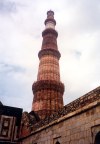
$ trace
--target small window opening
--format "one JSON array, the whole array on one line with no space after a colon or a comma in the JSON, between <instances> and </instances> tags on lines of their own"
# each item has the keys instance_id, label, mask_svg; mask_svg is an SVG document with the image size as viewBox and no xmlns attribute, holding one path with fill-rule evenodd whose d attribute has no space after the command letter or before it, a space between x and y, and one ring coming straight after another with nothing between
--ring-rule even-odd
<instances>
[{"instance_id":1,"label":"small window opening","mask_svg":"<svg viewBox=\"0 0 100 144\"><path fill-rule=\"evenodd\" d=\"M57 140L56 144L60 144Z\"/></svg>"},{"instance_id":2,"label":"small window opening","mask_svg":"<svg viewBox=\"0 0 100 144\"><path fill-rule=\"evenodd\" d=\"M100 131L96 134L95 139L95 143L93 144L100 144Z\"/></svg>"}]
</instances>

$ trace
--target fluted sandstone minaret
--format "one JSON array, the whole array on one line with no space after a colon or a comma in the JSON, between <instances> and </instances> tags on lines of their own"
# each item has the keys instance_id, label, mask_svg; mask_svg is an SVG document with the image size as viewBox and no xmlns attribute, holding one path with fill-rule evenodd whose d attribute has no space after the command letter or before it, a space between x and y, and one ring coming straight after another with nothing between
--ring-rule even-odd
<instances>
[{"instance_id":1,"label":"fluted sandstone minaret","mask_svg":"<svg viewBox=\"0 0 100 144\"><path fill-rule=\"evenodd\" d=\"M58 33L57 32L55 29L56 22L54 18L54 12L50 10L50 11L47 12L47 18L45 21L45 29L42 33L43 40L41 49L38 54L39 60L40 60L38 72L37 81L33 83L32 89L33 91L34 97L32 106L32 110L34 110L42 119L57 111L59 109L63 107L63 100L64 86L62 82L61 84L60 77L59 64L60 52L58 51L57 40Z\"/></svg>"}]
</instances>

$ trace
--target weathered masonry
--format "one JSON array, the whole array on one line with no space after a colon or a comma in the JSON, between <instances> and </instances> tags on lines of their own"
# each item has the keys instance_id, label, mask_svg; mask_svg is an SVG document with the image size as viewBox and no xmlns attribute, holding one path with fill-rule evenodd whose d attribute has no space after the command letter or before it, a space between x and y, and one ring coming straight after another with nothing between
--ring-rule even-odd
<instances>
[{"instance_id":1,"label":"weathered masonry","mask_svg":"<svg viewBox=\"0 0 100 144\"><path fill-rule=\"evenodd\" d=\"M22 114L22 109L13 107L5 106L1 104L3 103L0 103L0 144L15 144L13 143L17 144L19 137L20 130L20 126Z\"/></svg>"},{"instance_id":2,"label":"weathered masonry","mask_svg":"<svg viewBox=\"0 0 100 144\"><path fill-rule=\"evenodd\" d=\"M21 141L22 144L99 144L100 142L100 87L97 88L83 96L69 104L65 106L56 113L51 115L51 116L39 122L34 125L31 125L31 129L30 134L25 137L22 138Z\"/></svg>"},{"instance_id":3,"label":"weathered masonry","mask_svg":"<svg viewBox=\"0 0 100 144\"><path fill-rule=\"evenodd\" d=\"M38 54L39 60L40 60L38 72L37 81L33 83L32 89L33 91L34 97L33 101L32 110L36 112L39 116L42 119L50 115L55 112L59 109L63 107L63 100L64 86L62 82L60 80L59 61L61 55L59 51L58 52L57 39L58 34L57 31L55 29L56 22L54 18L54 12L50 10L50 11L47 12L47 18L45 21L45 29L42 33L43 40L41 49Z\"/></svg>"}]
</instances>

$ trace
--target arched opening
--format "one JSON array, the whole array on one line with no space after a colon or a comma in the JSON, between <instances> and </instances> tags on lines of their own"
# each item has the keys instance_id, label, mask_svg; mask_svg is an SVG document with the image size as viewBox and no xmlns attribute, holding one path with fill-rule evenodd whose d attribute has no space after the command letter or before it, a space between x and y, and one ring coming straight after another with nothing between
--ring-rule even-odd
<instances>
[{"instance_id":1,"label":"arched opening","mask_svg":"<svg viewBox=\"0 0 100 144\"><path fill-rule=\"evenodd\" d=\"M95 139L95 144L100 144L100 131L96 134Z\"/></svg>"},{"instance_id":2,"label":"arched opening","mask_svg":"<svg viewBox=\"0 0 100 144\"><path fill-rule=\"evenodd\" d=\"M60 144L57 140L56 144Z\"/></svg>"}]
</instances>

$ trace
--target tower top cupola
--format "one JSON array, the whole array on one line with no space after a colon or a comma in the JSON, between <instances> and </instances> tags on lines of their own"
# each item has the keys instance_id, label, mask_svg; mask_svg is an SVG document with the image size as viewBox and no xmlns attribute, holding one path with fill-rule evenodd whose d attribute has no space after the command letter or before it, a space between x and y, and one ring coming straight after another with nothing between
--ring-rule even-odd
<instances>
[{"instance_id":1,"label":"tower top cupola","mask_svg":"<svg viewBox=\"0 0 100 144\"><path fill-rule=\"evenodd\" d=\"M47 20L46 18L45 23L46 29L49 28L55 29L56 22L54 18L54 12L50 10L50 11L47 12Z\"/></svg>"},{"instance_id":2,"label":"tower top cupola","mask_svg":"<svg viewBox=\"0 0 100 144\"><path fill-rule=\"evenodd\" d=\"M54 12L52 10L48 10L50 11L47 11L47 18L54 18Z\"/></svg>"}]
</instances>

